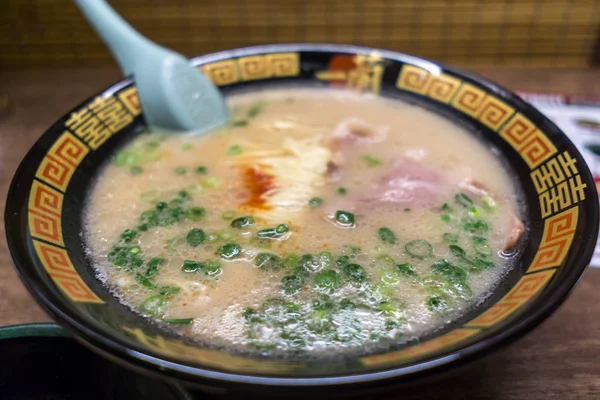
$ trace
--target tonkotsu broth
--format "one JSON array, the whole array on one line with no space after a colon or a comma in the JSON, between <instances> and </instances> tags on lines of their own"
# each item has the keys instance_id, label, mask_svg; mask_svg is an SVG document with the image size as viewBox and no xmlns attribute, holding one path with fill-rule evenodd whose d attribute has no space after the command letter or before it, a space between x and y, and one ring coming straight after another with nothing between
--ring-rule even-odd
<instances>
[{"instance_id":1,"label":"tonkotsu broth","mask_svg":"<svg viewBox=\"0 0 600 400\"><path fill-rule=\"evenodd\" d=\"M155 133L142 135L121 151L101 173L91 193L85 215L87 244L99 276L123 303L170 329L202 342L241 351L256 351L266 354L322 355L360 353L399 343L444 326L483 299L513 264L516 238L523 232L515 190L505 169L491 151L457 125L421 108L368 95L321 89L286 89L231 96L232 120L228 127L209 135L196 137Z\"/></svg>"}]
</instances>

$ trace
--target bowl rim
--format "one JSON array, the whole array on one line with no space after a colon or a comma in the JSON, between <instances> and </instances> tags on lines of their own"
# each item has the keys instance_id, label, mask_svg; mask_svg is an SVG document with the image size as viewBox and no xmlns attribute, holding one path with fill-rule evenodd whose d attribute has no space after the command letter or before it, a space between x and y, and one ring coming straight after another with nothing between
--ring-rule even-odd
<instances>
[{"instance_id":1,"label":"bowl rim","mask_svg":"<svg viewBox=\"0 0 600 400\"><path fill-rule=\"evenodd\" d=\"M130 349L114 339L99 334L60 309L45 293L45 285L30 278L21 266L29 262L20 258L16 236L11 234L19 228L9 223L18 212L17 206L9 201L15 194L21 171L35 147L35 143L23 158L13 177L8 192L5 213L6 239L13 263L22 281L39 304L56 320L89 347L114 361L151 373L159 372L194 384L203 379L227 382L233 384L249 384L269 386L295 386L300 387L363 384L388 380L409 378L459 364L481 356L505 344L515 340L538 325L563 303L584 274L591 259L598 233L599 217L598 197L595 188L591 191L592 201L586 202L586 211L593 222L591 239L582 245L583 249L577 254L564 278L557 284L547 301L530 310L526 317L503 329L488 334L489 336L467 346L416 364L397 367L392 365L382 366L381 370L320 377L279 377L226 372L169 361L156 356ZM580 156L579 152L566 134L537 109L512 92L487 79L463 70L404 53L368 47L348 45L303 43L291 43L254 46L226 50L195 57L190 60L193 66L236 57L280 51L368 54L375 50L384 58L400 62L412 64L424 69L437 72L445 71L470 79L487 88L496 95L541 120L570 146L569 150ZM109 95L132 83L133 79L125 78L98 93ZM586 162L579 164L581 175L588 181L594 181ZM99 94L90 97L64 115L75 111ZM50 133L60 123L60 119L48 129L40 138Z\"/></svg>"}]
</instances>

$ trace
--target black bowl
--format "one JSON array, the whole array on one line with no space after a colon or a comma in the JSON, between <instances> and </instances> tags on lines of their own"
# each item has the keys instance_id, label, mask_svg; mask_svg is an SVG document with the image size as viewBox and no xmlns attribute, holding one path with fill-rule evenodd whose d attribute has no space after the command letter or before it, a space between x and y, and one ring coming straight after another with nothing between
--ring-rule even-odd
<instances>
[{"instance_id":1,"label":"black bowl","mask_svg":"<svg viewBox=\"0 0 600 400\"><path fill-rule=\"evenodd\" d=\"M553 123L517 96L483 79L422 59L393 52L346 46L297 44L254 47L206 55L191 61L227 93L267 86L292 85L333 86L373 92L385 97L398 98L431 110L463 126L497 149L510 164L516 183L522 187L528 212L529 235L517 269L513 269L489 299L450 325L392 351L343 361L295 362L229 354L223 350L201 348L157 328L116 301L94 276L80 239L83 203L101 164L124 143L145 129L135 88L130 80L122 81L81 104L51 127L30 150L18 169L10 188L5 217L8 242L16 267L27 287L49 314L89 346L113 360L147 371L194 383L214 386L278 388L291 387L319 390L375 385L417 377L483 354L527 332L553 312L573 288L589 263L598 231L598 200L592 176L576 148Z\"/></svg>"}]
</instances>

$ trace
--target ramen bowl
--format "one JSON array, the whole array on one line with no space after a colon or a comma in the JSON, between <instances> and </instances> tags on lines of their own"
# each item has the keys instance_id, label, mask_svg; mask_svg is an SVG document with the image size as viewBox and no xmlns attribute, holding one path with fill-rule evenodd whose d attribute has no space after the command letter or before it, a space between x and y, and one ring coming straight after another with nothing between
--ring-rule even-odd
<instances>
[{"instance_id":1,"label":"ramen bowl","mask_svg":"<svg viewBox=\"0 0 600 400\"><path fill-rule=\"evenodd\" d=\"M371 93L421 106L467 129L508 160L515 183L524 195L528 233L519 261L486 300L443 328L383 352L332 360L294 360L235 354L224 349L201 346L157 327L119 302L96 277L82 240L83 221L82 213L87 195L104 161L111 157L119 147L144 131L145 124L133 81L125 79L82 103L54 124L29 151L15 175L8 197L5 218L8 244L18 272L33 296L51 316L83 343L112 360L137 370L205 387L317 390L378 386L424 376L484 354L526 333L547 317L564 301L589 264L598 232L598 200L592 176L577 149L553 123L519 97L486 80L433 62L394 52L348 46L293 44L254 47L206 55L191 60L226 94L282 86L334 87Z\"/></svg>"}]
</instances>

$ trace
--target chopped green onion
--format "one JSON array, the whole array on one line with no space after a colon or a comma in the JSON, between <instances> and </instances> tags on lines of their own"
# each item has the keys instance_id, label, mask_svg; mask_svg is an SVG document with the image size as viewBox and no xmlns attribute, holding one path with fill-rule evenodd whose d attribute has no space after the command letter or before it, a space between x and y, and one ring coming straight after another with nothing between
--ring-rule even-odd
<instances>
[{"instance_id":1,"label":"chopped green onion","mask_svg":"<svg viewBox=\"0 0 600 400\"><path fill-rule=\"evenodd\" d=\"M341 256L337 258L336 262L337 266L343 267L344 266L348 264L350 258L347 256Z\"/></svg>"},{"instance_id":2,"label":"chopped green onion","mask_svg":"<svg viewBox=\"0 0 600 400\"><path fill-rule=\"evenodd\" d=\"M304 284L304 280L301 276L293 275L289 275L283 277L281 281L281 287L285 294L292 294L297 292L302 288Z\"/></svg>"},{"instance_id":3,"label":"chopped green onion","mask_svg":"<svg viewBox=\"0 0 600 400\"><path fill-rule=\"evenodd\" d=\"M143 275L139 273L136 273L135 276L136 281L142 285L143 286L149 289L153 289L157 288L157 285L152 282L147 278Z\"/></svg>"},{"instance_id":4,"label":"chopped green onion","mask_svg":"<svg viewBox=\"0 0 600 400\"><path fill-rule=\"evenodd\" d=\"M453 210L451 206L450 206L446 203L444 203L441 208L441 211L448 212L452 212Z\"/></svg>"},{"instance_id":5,"label":"chopped green onion","mask_svg":"<svg viewBox=\"0 0 600 400\"><path fill-rule=\"evenodd\" d=\"M202 175L207 173L207 167L203 166L198 166L195 171L197 174L201 174Z\"/></svg>"},{"instance_id":6,"label":"chopped green onion","mask_svg":"<svg viewBox=\"0 0 600 400\"><path fill-rule=\"evenodd\" d=\"M400 276L398 272L393 270L392 271L388 271L383 274L381 278L381 281L388 285L395 285L400 282Z\"/></svg>"},{"instance_id":7,"label":"chopped green onion","mask_svg":"<svg viewBox=\"0 0 600 400\"><path fill-rule=\"evenodd\" d=\"M249 118L253 118L255 117L262 112L265 103L261 101L259 101L252 105L248 110L247 114Z\"/></svg>"},{"instance_id":8,"label":"chopped green onion","mask_svg":"<svg viewBox=\"0 0 600 400\"><path fill-rule=\"evenodd\" d=\"M166 202L162 201L160 202L158 202L155 207L156 207L157 210L160 211L167 209L169 206Z\"/></svg>"},{"instance_id":9,"label":"chopped green onion","mask_svg":"<svg viewBox=\"0 0 600 400\"><path fill-rule=\"evenodd\" d=\"M205 233L203 230L196 228L192 228L188 233L186 237L186 241L190 246L195 247L201 244L205 241L205 237L206 237Z\"/></svg>"},{"instance_id":10,"label":"chopped green onion","mask_svg":"<svg viewBox=\"0 0 600 400\"><path fill-rule=\"evenodd\" d=\"M319 268L320 264L316 257L310 254L303 254L297 262L294 270L296 275L300 275L306 277Z\"/></svg>"},{"instance_id":11,"label":"chopped green onion","mask_svg":"<svg viewBox=\"0 0 600 400\"><path fill-rule=\"evenodd\" d=\"M464 249L463 249L459 246L453 244L449 246L449 248L450 252L455 256L460 258L465 257L466 253Z\"/></svg>"},{"instance_id":12,"label":"chopped green onion","mask_svg":"<svg viewBox=\"0 0 600 400\"><path fill-rule=\"evenodd\" d=\"M334 291L339 287L340 283L340 278L338 273L334 270L324 270L319 272L315 275L314 282L315 288L320 291L328 293L332 293Z\"/></svg>"},{"instance_id":13,"label":"chopped green onion","mask_svg":"<svg viewBox=\"0 0 600 400\"><path fill-rule=\"evenodd\" d=\"M228 155L238 155L242 153L242 147L238 145L234 145L230 147L227 152Z\"/></svg>"},{"instance_id":14,"label":"chopped green onion","mask_svg":"<svg viewBox=\"0 0 600 400\"><path fill-rule=\"evenodd\" d=\"M289 230L289 226L286 224L279 224L275 229L275 231L279 234L284 234L288 232Z\"/></svg>"},{"instance_id":15,"label":"chopped green onion","mask_svg":"<svg viewBox=\"0 0 600 400\"><path fill-rule=\"evenodd\" d=\"M235 127L241 127L249 125L247 120L240 119L238 120L233 120L231 121L231 125Z\"/></svg>"},{"instance_id":16,"label":"chopped green onion","mask_svg":"<svg viewBox=\"0 0 600 400\"><path fill-rule=\"evenodd\" d=\"M466 268L469 270L474 271L483 271L481 270L492 268L496 266L493 262L481 259L482 258L466 259L466 258L463 260L467 262Z\"/></svg>"},{"instance_id":17,"label":"chopped green onion","mask_svg":"<svg viewBox=\"0 0 600 400\"><path fill-rule=\"evenodd\" d=\"M234 218L236 214L236 212L232 210L227 210L222 213L221 217L226 220L230 220Z\"/></svg>"},{"instance_id":18,"label":"chopped green onion","mask_svg":"<svg viewBox=\"0 0 600 400\"><path fill-rule=\"evenodd\" d=\"M372 291L372 295L379 301L388 301L392 298L393 292L392 288L387 285L382 284L378 284L373 286Z\"/></svg>"},{"instance_id":19,"label":"chopped green onion","mask_svg":"<svg viewBox=\"0 0 600 400\"><path fill-rule=\"evenodd\" d=\"M222 269L220 263L218 259L213 259L204 264L203 268L204 272L205 275L213 277L220 275L222 273Z\"/></svg>"},{"instance_id":20,"label":"chopped green onion","mask_svg":"<svg viewBox=\"0 0 600 400\"><path fill-rule=\"evenodd\" d=\"M464 282L467 276L466 272L461 268L449 263L448 261L442 259L434 262L431 266L432 271L438 274L444 278L452 282Z\"/></svg>"},{"instance_id":21,"label":"chopped green onion","mask_svg":"<svg viewBox=\"0 0 600 400\"><path fill-rule=\"evenodd\" d=\"M185 175L187 172L186 168L180 166L175 168L175 173L178 175Z\"/></svg>"},{"instance_id":22,"label":"chopped green onion","mask_svg":"<svg viewBox=\"0 0 600 400\"><path fill-rule=\"evenodd\" d=\"M230 226L234 228L240 229L251 226L255 224L255 220L253 216L247 216L243 217L237 218L231 222Z\"/></svg>"},{"instance_id":23,"label":"chopped green onion","mask_svg":"<svg viewBox=\"0 0 600 400\"><path fill-rule=\"evenodd\" d=\"M445 299L439 296L432 296L427 299L426 304L428 309L432 312L440 313L444 313L450 310L451 308L448 303Z\"/></svg>"},{"instance_id":24,"label":"chopped green onion","mask_svg":"<svg viewBox=\"0 0 600 400\"><path fill-rule=\"evenodd\" d=\"M148 278L154 278L158 273L159 268L160 264L164 262L165 261L163 258L159 257L155 257L148 261L146 270L145 275Z\"/></svg>"},{"instance_id":25,"label":"chopped green onion","mask_svg":"<svg viewBox=\"0 0 600 400\"><path fill-rule=\"evenodd\" d=\"M488 231L489 229L487 223L482 220L473 218L467 220L466 221L463 225L463 229L467 231L478 233L483 233Z\"/></svg>"},{"instance_id":26,"label":"chopped green onion","mask_svg":"<svg viewBox=\"0 0 600 400\"><path fill-rule=\"evenodd\" d=\"M317 207L321 205L322 205L323 201L321 198L315 198L317 197L310 199L308 204L309 204L310 207Z\"/></svg>"},{"instance_id":27,"label":"chopped green onion","mask_svg":"<svg viewBox=\"0 0 600 400\"><path fill-rule=\"evenodd\" d=\"M255 266L261 269L272 269L277 268L281 266L281 258L273 254L269 253L259 253L256 257L254 262Z\"/></svg>"},{"instance_id":28,"label":"chopped green onion","mask_svg":"<svg viewBox=\"0 0 600 400\"><path fill-rule=\"evenodd\" d=\"M300 261L300 257L298 254L292 253L287 256L283 261L283 266L287 269L293 269L297 266L299 259Z\"/></svg>"},{"instance_id":29,"label":"chopped green onion","mask_svg":"<svg viewBox=\"0 0 600 400\"><path fill-rule=\"evenodd\" d=\"M137 176L142 174L144 170L143 167L142 167L138 165L135 165L130 168L130 174L133 176Z\"/></svg>"},{"instance_id":30,"label":"chopped green onion","mask_svg":"<svg viewBox=\"0 0 600 400\"><path fill-rule=\"evenodd\" d=\"M181 236L177 236L168 240L165 246L166 249L170 251L174 251L176 247L178 247L182 245L186 240Z\"/></svg>"},{"instance_id":31,"label":"chopped green onion","mask_svg":"<svg viewBox=\"0 0 600 400\"><path fill-rule=\"evenodd\" d=\"M182 151L187 151L193 149L193 145L190 143L182 143L180 147Z\"/></svg>"},{"instance_id":32,"label":"chopped green onion","mask_svg":"<svg viewBox=\"0 0 600 400\"><path fill-rule=\"evenodd\" d=\"M410 242L405 245L405 251L411 256L415 258L422 259L429 257L433 255L433 246L428 242L422 239L418 239Z\"/></svg>"},{"instance_id":33,"label":"chopped green onion","mask_svg":"<svg viewBox=\"0 0 600 400\"><path fill-rule=\"evenodd\" d=\"M159 291L162 296L165 296L179 293L181 290L181 288L176 286L161 286Z\"/></svg>"},{"instance_id":34,"label":"chopped green onion","mask_svg":"<svg viewBox=\"0 0 600 400\"><path fill-rule=\"evenodd\" d=\"M284 236L288 231L289 233L289 226L286 224L281 224L274 228L270 228L258 231L257 234L258 238L263 239L269 239L278 238Z\"/></svg>"},{"instance_id":35,"label":"chopped green onion","mask_svg":"<svg viewBox=\"0 0 600 400\"><path fill-rule=\"evenodd\" d=\"M367 154L368 155L363 155L362 158L369 166L377 166L381 164L381 160L379 160L379 159Z\"/></svg>"},{"instance_id":36,"label":"chopped green onion","mask_svg":"<svg viewBox=\"0 0 600 400\"><path fill-rule=\"evenodd\" d=\"M162 318L161 321L167 323L171 324L184 325L189 325L193 323L194 319L195 318L186 318L172 319L168 319Z\"/></svg>"},{"instance_id":37,"label":"chopped green onion","mask_svg":"<svg viewBox=\"0 0 600 400\"><path fill-rule=\"evenodd\" d=\"M138 232L135 230L130 229L126 229L120 236L122 240L126 243L130 243L134 238L138 236Z\"/></svg>"},{"instance_id":38,"label":"chopped green onion","mask_svg":"<svg viewBox=\"0 0 600 400\"><path fill-rule=\"evenodd\" d=\"M340 301L339 305L341 309L349 310L353 310L356 309L356 304L350 300L346 298L345 298Z\"/></svg>"},{"instance_id":39,"label":"chopped green onion","mask_svg":"<svg viewBox=\"0 0 600 400\"><path fill-rule=\"evenodd\" d=\"M396 236L389 228L383 227L378 230L379 238L385 243L390 244L392 245L396 243Z\"/></svg>"},{"instance_id":40,"label":"chopped green onion","mask_svg":"<svg viewBox=\"0 0 600 400\"><path fill-rule=\"evenodd\" d=\"M141 310L146 314L155 315L161 313L167 302L163 295L153 295L144 300L141 306Z\"/></svg>"},{"instance_id":41,"label":"chopped green onion","mask_svg":"<svg viewBox=\"0 0 600 400\"><path fill-rule=\"evenodd\" d=\"M396 270L400 273L407 276L417 276L417 273L415 269L412 264L408 263L400 263L395 265Z\"/></svg>"},{"instance_id":42,"label":"chopped green onion","mask_svg":"<svg viewBox=\"0 0 600 400\"><path fill-rule=\"evenodd\" d=\"M349 227L353 227L355 222L355 218L354 214L345 211L339 210L337 210L335 215L335 219L338 224L342 226Z\"/></svg>"},{"instance_id":43,"label":"chopped green onion","mask_svg":"<svg viewBox=\"0 0 600 400\"><path fill-rule=\"evenodd\" d=\"M485 238L477 237L473 237L473 248L476 253L483 257L488 257L492 255L492 251L491 247L487 244L487 242Z\"/></svg>"},{"instance_id":44,"label":"chopped green onion","mask_svg":"<svg viewBox=\"0 0 600 400\"><path fill-rule=\"evenodd\" d=\"M469 207L473 205L473 201L468 196L463 193L460 193L455 195L455 202L465 208Z\"/></svg>"},{"instance_id":45,"label":"chopped green onion","mask_svg":"<svg viewBox=\"0 0 600 400\"><path fill-rule=\"evenodd\" d=\"M218 252L222 258L227 259L232 259L238 257L241 252L241 247L239 244L235 243L227 243L222 245L218 248Z\"/></svg>"},{"instance_id":46,"label":"chopped green onion","mask_svg":"<svg viewBox=\"0 0 600 400\"><path fill-rule=\"evenodd\" d=\"M458 243L459 237L457 234L451 233L444 233L442 236L444 241L447 243L452 244Z\"/></svg>"},{"instance_id":47,"label":"chopped green onion","mask_svg":"<svg viewBox=\"0 0 600 400\"><path fill-rule=\"evenodd\" d=\"M182 265L182 271L185 272L191 273L192 272L197 272L202 269L203 265L203 264L197 261L191 260L184 260L184 261Z\"/></svg>"},{"instance_id":48,"label":"chopped green onion","mask_svg":"<svg viewBox=\"0 0 600 400\"><path fill-rule=\"evenodd\" d=\"M447 214L442 214L440 217L440 219L444 222L449 223L451 220L451 216Z\"/></svg>"},{"instance_id":49,"label":"chopped green onion","mask_svg":"<svg viewBox=\"0 0 600 400\"><path fill-rule=\"evenodd\" d=\"M343 269L344 276L348 279L357 283L363 283L366 278L366 272L363 267L358 264L346 264Z\"/></svg>"},{"instance_id":50,"label":"chopped green onion","mask_svg":"<svg viewBox=\"0 0 600 400\"><path fill-rule=\"evenodd\" d=\"M201 185L206 188L213 188L219 186L221 182L220 178L216 177L206 177L201 181Z\"/></svg>"},{"instance_id":51,"label":"chopped green onion","mask_svg":"<svg viewBox=\"0 0 600 400\"><path fill-rule=\"evenodd\" d=\"M198 221L204 218L206 214L206 210L202 207L193 207L188 210L188 211L186 215L187 219L191 220L192 221Z\"/></svg>"},{"instance_id":52,"label":"chopped green onion","mask_svg":"<svg viewBox=\"0 0 600 400\"><path fill-rule=\"evenodd\" d=\"M324 252L320 252L317 256L317 259L320 264L322 268L328 268L332 266L333 262L333 255L332 253L327 251L322 251Z\"/></svg>"},{"instance_id":53,"label":"chopped green onion","mask_svg":"<svg viewBox=\"0 0 600 400\"><path fill-rule=\"evenodd\" d=\"M342 195L346 195L347 193L347 189L343 187L339 187L337 190L338 194Z\"/></svg>"},{"instance_id":54,"label":"chopped green onion","mask_svg":"<svg viewBox=\"0 0 600 400\"><path fill-rule=\"evenodd\" d=\"M400 316L401 310L399 306L395 304L388 301L384 301L379 303L378 307L383 313L385 315L393 317L397 317Z\"/></svg>"},{"instance_id":55,"label":"chopped green onion","mask_svg":"<svg viewBox=\"0 0 600 400\"><path fill-rule=\"evenodd\" d=\"M143 212L140 217L140 219L141 223L146 225L150 227L158 225L158 213L154 210L150 210Z\"/></svg>"},{"instance_id":56,"label":"chopped green onion","mask_svg":"<svg viewBox=\"0 0 600 400\"><path fill-rule=\"evenodd\" d=\"M242 314L242 317L249 321L253 318L258 314L257 310L251 307L245 307L242 311L241 316Z\"/></svg>"},{"instance_id":57,"label":"chopped green onion","mask_svg":"<svg viewBox=\"0 0 600 400\"><path fill-rule=\"evenodd\" d=\"M490 212L494 211L497 205L495 200L488 196L486 196L481 198L481 200L482 206L485 211Z\"/></svg>"},{"instance_id":58,"label":"chopped green onion","mask_svg":"<svg viewBox=\"0 0 600 400\"><path fill-rule=\"evenodd\" d=\"M140 246L134 246L129 249L129 254L134 255L139 254L141 250Z\"/></svg>"},{"instance_id":59,"label":"chopped green onion","mask_svg":"<svg viewBox=\"0 0 600 400\"><path fill-rule=\"evenodd\" d=\"M481 213L477 207L473 206L468 209L468 215L471 217L477 217L481 216Z\"/></svg>"},{"instance_id":60,"label":"chopped green onion","mask_svg":"<svg viewBox=\"0 0 600 400\"><path fill-rule=\"evenodd\" d=\"M123 150L117 154L114 161L116 165L121 166L132 166L136 164L138 160L138 156L137 153L131 150Z\"/></svg>"}]
</instances>

